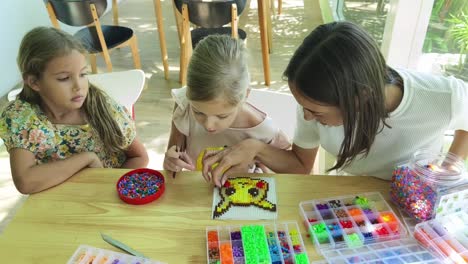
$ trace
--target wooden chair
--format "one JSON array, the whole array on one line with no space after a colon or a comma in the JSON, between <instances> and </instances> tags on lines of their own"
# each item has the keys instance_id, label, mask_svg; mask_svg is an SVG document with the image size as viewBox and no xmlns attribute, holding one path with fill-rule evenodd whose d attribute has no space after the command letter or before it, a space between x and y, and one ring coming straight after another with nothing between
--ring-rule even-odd
<instances>
[{"instance_id":1,"label":"wooden chair","mask_svg":"<svg viewBox=\"0 0 468 264\"><path fill-rule=\"evenodd\" d=\"M156 20L157 25L157 29L159 37L160 49L163 65L165 79L167 80L169 77L168 52L167 54L165 33L163 25L163 20L162 11L161 0L153 0L153 3ZM114 25L119 26L119 16L118 5L117 0L112 0L113 22Z\"/></svg>"},{"instance_id":2,"label":"wooden chair","mask_svg":"<svg viewBox=\"0 0 468 264\"><path fill-rule=\"evenodd\" d=\"M278 7L277 14L280 15L281 15L282 11L282 0L278 0L278 5L277 9ZM275 10L274 0L270 0L270 8L273 14L275 13L275 12L274 8Z\"/></svg>"},{"instance_id":3,"label":"wooden chair","mask_svg":"<svg viewBox=\"0 0 468 264\"><path fill-rule=\"evenodd\" d=\"M101 53L104 58L108 72L112 71L112 65L109 53L109 50L126 46L130 46L135 66L136 69L141 69L141 65L136 36L132 29L126 27L105 25L101 25L99 18L104 12L107 6L107 0L47 0L46 6L51 21L55 28L60 28L58 21L71 26L87 26L73 34L82 42L89 54L93 74L97 72L96 55Z\"/></svg>"},{"instance_id":4,"label":"wooden chair","mask_svg":"<svg viewBox=\"0 0 468 264\"><path fill-rule=\"evenodd\" d=\"M266 90L252 89L249 94L247 101L262 111L268 114L272 119L276 126L280 128L289 138L291 142L294 136L296 124L296 115L298 104L294 97L289 93L284 93ZM326 155L326 151L320 147L315 160L313 173L318 174L325 174Z\"/></svg>"},{"instance_id":5,"label":"wooden chair","mask_svg":"<svg viewBox=\"0 0 468 264\"><path fill-rule=\"evenodd\" d=\"M182 15L182 19L180 33L180 46L181 50L180 61L180 74L179 78L182 85L186 85L186 79L188 63L192 53L192 50L200 40L209 35L214 34L228 34L235 38L245 39L247 35L246 32L238 28L238 17L244 9L246 0L205 1L199 0L174 0L174 4L177 9ZM190 22L198 27L190 31ZM228 23L232 23L230 27L222 27Z\"/></svg>"},{"instance_id":6,"label":"wooden chair","mask_svg":"<svg viewBox=\"0 0 468 264\"><path fill-rule=\"evenodd\" d=\"M256 89L251 89L247 99L247 101L260 110L266 113L270 116L277 127L279 127L292 141L296 124L296 116L297 102L293 96L289 93L285 93L273 91Z\"/></svg>"}]
</instances>

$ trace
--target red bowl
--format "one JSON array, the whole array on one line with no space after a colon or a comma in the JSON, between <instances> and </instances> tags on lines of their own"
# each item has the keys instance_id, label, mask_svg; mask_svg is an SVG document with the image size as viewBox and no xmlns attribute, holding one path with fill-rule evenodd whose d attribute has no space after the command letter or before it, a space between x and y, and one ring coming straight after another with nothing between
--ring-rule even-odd
<instances>
[{"instance_id":1,"label":"red bowl","mask_svg":"<svg viewBox=\"0 0 468 264\"><path fill-rule=\"evenodd\" d=\"M163 175L158 171L146 168L141 168L133 170L128 172L121 176L117 182L116 186L117 192L121 200L129 204L139 205L149 203L157 199L164 193L165 189L165 180ZM159 180L160 184L157 190L154 194L148 195L144 197L130 197L122 193L119 188L119 184L129 176L138 173L148 173L153 180Z\"/></svg>"}]
</instances>

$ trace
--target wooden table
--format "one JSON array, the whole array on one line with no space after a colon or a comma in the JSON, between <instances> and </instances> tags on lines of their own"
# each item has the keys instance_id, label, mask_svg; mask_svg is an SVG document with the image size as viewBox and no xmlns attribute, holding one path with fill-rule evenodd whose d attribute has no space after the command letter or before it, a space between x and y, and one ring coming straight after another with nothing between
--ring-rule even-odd
<instances>
[{"instance_id":1,"label":"wooden table","mask_svg":"<svg viewBox=\"0 0 468 264\"><path fill-rule=\"evenodd\" d=\"M251 223L255 221L223 221L210 219L212 201L213 187L205 182L198 172L180 172L175 179L166 176L166 191L160 199L150 204L137 206L125 204L118 198L115 188L116 180L128 170L98 169L87 169L57 187L29 197L10 224L0 236L0 255L2 260L17 264L26 263L66 263L80 244L118 251L100 238L100 231L127 244L152 259L170 263L206 263L206 227L209 226ZM388 201L389 183L372 177L349 177L302 175L268 175L275 178L279 210L278 221L295 220L300 225L302 236L311 260L320 259L315 250L303 227L298 205L300 201L375 191L380 191Z\"/></svg>"}]
</instances>

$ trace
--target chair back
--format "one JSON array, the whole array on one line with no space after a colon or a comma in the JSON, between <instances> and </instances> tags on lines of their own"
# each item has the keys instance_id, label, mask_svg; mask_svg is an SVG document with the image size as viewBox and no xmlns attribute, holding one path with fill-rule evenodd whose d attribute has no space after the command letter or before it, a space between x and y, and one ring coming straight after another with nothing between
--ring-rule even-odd
<instances>
[{"instance_id":1,"label":"chair back","mask_svg":"<svg viewBox=\"0 0 468 264\"><path fill-rule=\"evenodd\" d=\"M238 17L244 9L246 4L246 0L178 0L173 0L176 6L180 13L182 13L182 6L185 2L187 4L189 12L189 18L190 22L194 24L203 28L217 28L227 24L231 22L231 7L234 2L237 6Z\"/></svg>"},{"instance_id":2,"label":"chair back","mask_svg":"<svg viewBox=\"0 0 468 264\"><path fill-rule=\"evenodd\" d=\"M247 99L247 101L260 110L266 113L270 116L275 124L291 139L293 138L296 124L296 115L297 103L294 97L290 94L256 89L252 89Z\"/></svg>"},{"instance_id":3,"label":"chair back","mask_svg":"<svg viewBox=\"0 0 468 264\"><path fill-rule=\"evenodd\" d=\"M107 0L48 0L51 4L55 14L58 20L65 24L72 26L83 26L88 25L94 22L90 8L90 4L94 4L96 6L96 10L99 17L104 13L107 7Z\"/></svg>"},{"instance_id":4,"label":"chair back","mask_svg":"<svg viewBox=\"0 0 468 264\"><path fill-rule=\"evenodd\" d=\"M96 86L105 92L118 103L126 107L132 115L133 118L134 116L133 106L139 97L143 89L145 82L145 76L143 71L135 69L135 70L97 74L93 74L88 76L89 81Z\"/></svg>"}]
</instances>

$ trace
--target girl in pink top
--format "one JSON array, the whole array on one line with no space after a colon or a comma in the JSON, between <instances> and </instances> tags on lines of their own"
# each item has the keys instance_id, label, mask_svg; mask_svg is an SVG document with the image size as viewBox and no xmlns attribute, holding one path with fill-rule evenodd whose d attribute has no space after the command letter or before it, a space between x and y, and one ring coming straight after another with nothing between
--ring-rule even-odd
<instances>
[{"instance_id":1,"label":"girl in pink top","mask_svg":"<svg viewBox=\"0 0 468 264\"><path fill-rule=\"evenodd\" d=\"M244 45L242 41L226 35L211 35L199 42L192 55L188 68L187 87L172 90L172 94L175 100L171 131L168 146L164 161L164 169L174 172L184 169L195 170L195 163L198 156L205 148L212 147L231 146L247 138L254 138L283 149L289 148L290 144L287 137L272 121L266 114L246 101L249 93L249 76ZM250 164L251 169L255 169L255 164ZM210 181L209 175L205 180Z\"/></svg>"}]
</instances>

